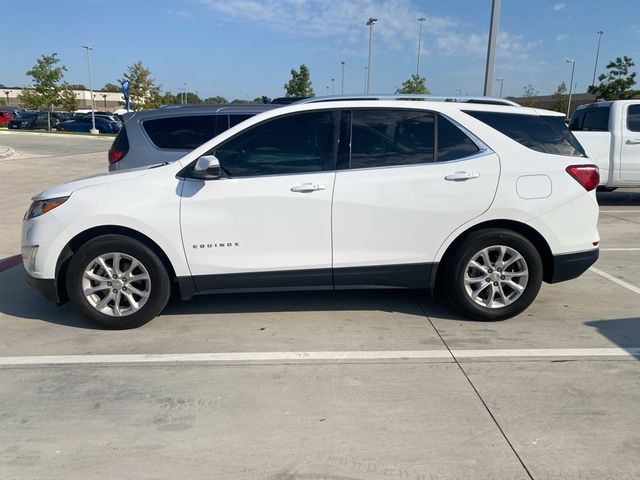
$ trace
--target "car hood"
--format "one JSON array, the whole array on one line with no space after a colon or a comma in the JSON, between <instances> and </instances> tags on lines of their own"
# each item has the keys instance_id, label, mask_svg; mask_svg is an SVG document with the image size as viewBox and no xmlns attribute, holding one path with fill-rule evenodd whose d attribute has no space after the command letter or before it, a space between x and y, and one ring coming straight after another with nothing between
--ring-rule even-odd
<instances>
[{"instance_id":1,"label":"car hood","mask_svg":"<svg viewBox=\"0 0 640 480\"><path fill-rule=\"evenodd\" d=\"M79 179L69 182L53 186L32 197L34 201L67 196L71 195L75 191L97 185L101 185L131 180L144 175L149 171L148 167L143 169L138 169L121 172L112 172L93 176Z\"/></svg>"}]
</instances>

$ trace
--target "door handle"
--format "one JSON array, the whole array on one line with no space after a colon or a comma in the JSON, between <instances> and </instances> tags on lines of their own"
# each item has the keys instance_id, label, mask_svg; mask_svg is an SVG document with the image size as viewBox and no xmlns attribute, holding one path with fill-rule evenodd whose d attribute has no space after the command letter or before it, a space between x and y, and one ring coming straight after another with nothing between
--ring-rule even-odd
<instances>
[{"instance_id":1,"label":"door handle","mask_svg":"<svg viewBox=\"0 0 640 480\"><path fill-rule=\"evenodd\" d=\"M627 139L625 143L629 145L635 145L640 144L640 139Z\"/></svg>"},{"instance_id":2,"label":"door handle","mask_svg":"<svg viewBox=\"0 0 640 480\"><path fill-rule=\"evenodd\" d=\"M293 192L297 192L304 193L316 191L325 190L327 186L320 184L305 183L300 185L295 186L290 189Z\"/></svg>"},{"instance_id":3,"label":"door handle","mask_svg":"<svg viewBox=\"0 0 640 480\"><path fill-rule=\"evenodd\" d=\"M481 173L477 172L455 172L455 173L447 175L443 178L448 181L464 181L472 179L479 178Z\"/></svg>"}]
</instances>

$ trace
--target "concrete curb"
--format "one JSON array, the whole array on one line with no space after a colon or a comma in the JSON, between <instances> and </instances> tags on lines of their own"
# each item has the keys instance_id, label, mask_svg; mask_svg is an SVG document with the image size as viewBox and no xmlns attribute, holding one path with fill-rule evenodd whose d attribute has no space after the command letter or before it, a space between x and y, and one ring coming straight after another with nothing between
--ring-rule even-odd
<instances>
[{"instance_id":1,"label":"concrete curb","mask_svg":"<svg viewBox=\"0 0 640 480\"><path fill-rule=\"evenodd\" d=\"M13 156L15 152L12 148L3 146L0 146L0 159L4 159Z\"/></svg>"},{"instance_id":2,"label":"concrete curb","mask_svg":"<svg viewBox=\"0 0 640 480\"><path fill-rule=\"evenodd\" d=\"M103 139L107 138L112 139L116 136L113 134L99 134L95 135L89 134L83 135L79 135L76 133L70 133L60 132L56 133L44 132L40 132L24 130L14 130L0 129L0 135L12 135L16 134L33 135L54 137L63 138L75 137Z\"/></svg>"},{"instance_id":3,"label":"concrete curb","mask_svg":"<svg viewBox=\"0 0 640 480\"><path fill-rule=\"evenodd\" d=\"M16 255L11 257L0 259L0 272L2 272L11 268L21 263L22 260L21 255Z\"/></svg>"}]
</instances>

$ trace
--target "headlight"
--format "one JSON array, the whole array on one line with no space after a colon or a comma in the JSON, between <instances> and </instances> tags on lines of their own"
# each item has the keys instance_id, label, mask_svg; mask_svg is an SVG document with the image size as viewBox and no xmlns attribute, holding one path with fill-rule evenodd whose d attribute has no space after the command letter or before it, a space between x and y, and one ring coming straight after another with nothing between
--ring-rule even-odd
<instances>
[{"instance_id":1,"label":"headlight","mask_svg":"<svg viewBox=\"0 0 640 480\"><path fill-rule=\"evenodd\" d=\"M24 218L25 220L33 218L39 216L48 212L59 206L65 202L69 197L61 197L43 200L36 201L32 202L31 206L26 213Z\"/></svg>"}]
</instances>

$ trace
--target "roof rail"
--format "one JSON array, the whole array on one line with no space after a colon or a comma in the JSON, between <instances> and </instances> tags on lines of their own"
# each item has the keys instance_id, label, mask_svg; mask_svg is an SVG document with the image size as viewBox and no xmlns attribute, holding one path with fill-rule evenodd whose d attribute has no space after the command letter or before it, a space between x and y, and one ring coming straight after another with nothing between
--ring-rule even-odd
<instances>
[{"instance_id":1,"label":"roof rail","mask_svg":"<svg viewBox=\"0 0 640 480\"><path fill-rule=\"evenodd\" d=\"M295 104L316 103L338 101L361 101L384 100L415 100L441 102L449 102L470 103L517 106L521 105L513 101L501 98L478 96L440 96L416 94L390 94L376 95L365 94L361 95L341 95L313 97L295 102Z\"/></svg>"}]
</instances>

